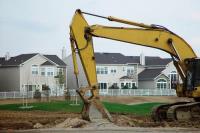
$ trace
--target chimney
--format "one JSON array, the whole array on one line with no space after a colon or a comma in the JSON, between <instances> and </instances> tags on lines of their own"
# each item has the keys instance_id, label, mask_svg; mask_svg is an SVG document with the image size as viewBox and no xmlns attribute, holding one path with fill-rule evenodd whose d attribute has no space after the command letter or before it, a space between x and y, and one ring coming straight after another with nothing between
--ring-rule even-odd
<instances>
[{"instance_id":1,"label":"chimney","mask_svg":"<svg viewBox=\"0 0 200 133\"><path fill-rule=\"evenodd\" d=\"M145 65L145 57L143 51L140 55L140 63L141 65Z\"/></svg>"},{"instance_id":2,"label":"chimney","mask_svg":"<svg viewBox=\"0 0 200 133\"><path fill-rule=\"evenodd\" d=\"M9 52L6 52L5 57L5 61L8 61L10 59L10 55Z\"/></svg>"},{"instance_id":3,"label":"chimney","mask_svg":"<svg viewBox=\"0 0 200 133\"><path fill-rule=\"evenodd\" d=\"M66 58L66 48L64 46L62 49L62 60Z\"/></svg>"}]
</instances>

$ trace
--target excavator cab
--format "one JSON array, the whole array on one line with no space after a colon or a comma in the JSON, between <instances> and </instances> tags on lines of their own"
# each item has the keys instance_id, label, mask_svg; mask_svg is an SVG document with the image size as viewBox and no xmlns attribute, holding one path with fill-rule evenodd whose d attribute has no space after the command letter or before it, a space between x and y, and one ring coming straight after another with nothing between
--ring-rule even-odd
<instances>
[{"instance_id":1,"label":"excavator cab","mask_svg":"<svg viewBox=\"0 0 200 133\"><path fill-rule=\"evenodd\" d=\"M200 86L200 68L199 70L200 66L200 59L189 59L191 60L187 60L188 69L186 79L186 86L187 90L192 90L190 91L195 90L197 89L196 87Z\"/></svg>"}]
</instances>

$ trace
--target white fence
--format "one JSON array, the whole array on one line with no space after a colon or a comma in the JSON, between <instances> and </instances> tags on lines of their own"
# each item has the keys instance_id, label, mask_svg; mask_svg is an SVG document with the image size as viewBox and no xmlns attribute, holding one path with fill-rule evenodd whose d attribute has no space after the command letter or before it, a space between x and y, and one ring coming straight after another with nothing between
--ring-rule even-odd
<instances>
[{"instance_id":1,"label":"white fence","mask_svg":"<svg viewBox=\"0 0 200 133\"><path fill-rule=\"evenodd\" d=\"M11 98L9 99L22 98L33 98L34 97L34 93L36 92L32 91L26 92L13 91L11 92L0 92L0 99L6 99ZM63 96L64 94L64 92L62 91L58 91L60 92L50 92L49 95L52 96ZM41 96L44 97L45 97L45 92L43 92L45 91L41 92Z\"/></svg>"},{"instance_id":2,"label":"white fence","mask_svg":"<svg viewBox=\"0 0 200 133\"><path fill-rule=\"evenodd\" d=\"M176 90L172 89L108 89L108 91L104 92L101 91L99 92L101 96L176 96ZM71 89L70 92L71 95L74 96L76 95L76 93L75 89ZM89 91L86 95L89 96L91 95Z\"/></svg>"},{"instance_id":3,"label":"white fence","mask_svg":"<svg viewBox=\"0 0 200 133\"><path fill-rule=\"evenodd\" d=\"M173 89L111 89L110 91L109 89L107 93L103 92L100 92L100 95L109 96L174 96L176 95L176 91Z\"/></svg>"},{"instance_id":4,"label":"white fence","mask_svg":"<svg viewBox=\"0 0 200 133\"><path fill-rule=\"evenodd\" d=\"M176 91L173 89L110 89L106 92L101 92L100 90L100 95L103 96L176 96ZM0 92L0 99L15 98L33 98L34 94L34 92L32 91L27 92L29 93L25 92ZM50 96L64 96L64 91L57 93L50 92ZM69 91L71 96L76 96L77 94L75 89L70 89ZM89 92L85 95L90 96L91 94ZM42 93L42 97L44 97L45 96L43 92Z\"/></svg>"}]
</instances>

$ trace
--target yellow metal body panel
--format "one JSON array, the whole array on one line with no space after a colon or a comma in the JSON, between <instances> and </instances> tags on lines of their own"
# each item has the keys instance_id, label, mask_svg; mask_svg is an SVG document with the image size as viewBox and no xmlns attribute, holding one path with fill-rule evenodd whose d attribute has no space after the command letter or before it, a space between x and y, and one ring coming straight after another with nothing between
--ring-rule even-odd
<instances>
[{"instance_id":1,"label":"yellow metal body panel","mask_svg":"<svg viewBox=\"0 0 200 133\"><path fill-rule=\"evenodd\" d=\"M77 61L75 49L74 44L75 43L73 39L69 40L71 41L71 47L72 55L74 70L74 74L77 76L79 73Z\"/></svg>"},{"instance_id":2,"label":"yellow metal body panel","mask_svg":"<svg viewBox=\"0 0 200 133\"><path fill-rule=\"evenodd\" d=\"M88 25L84 18L83 17L79 12L76 12L73 18L71 25L70 24L71 32L72 35L75 39L75 44L77 49L79 49L78 52L79 55L86 75L89 86L93 86L97 84L96 67L96 63L94 59L94 53L93 49L92 40L88 41L87 41L84 36L85 34L85 27L88 27Z\"/></svg>"},{"instance_id":3,"label":"yellow metal body panel","mask_svg":"<svg viewBox=\"0 0 200 133\"><path fill-rule=\"evenodd\" d=\"M164 51L168 53L173 57L177 59L174 63L181 77L183 82L185 82L186 74L188 69L185 60L191 58L195 58L197 57L190 45L183 39L177 35L163 28L156 28L150 25L146 25L141 23L138 23L112 17L107 17L108 20L131 25L137 26L138 28L114 27L103 26L99 25L95 25L89 26L82 14L80 10L76 11L70 26L71 30L71 34L75 40L76 48L79 49L78 52L81 59L88 82L90 87L98 88L97 87L96 65L95 61L94 52L92 41L92 36L104 38L119 41L126 42L131 44L144 46L159 49ZM178 96L200 97L200 87L197 87L197 89L188 93L186 88L183 88L183 85L178 85L177 92ZM169 40L172 40L171 46L169 43ZM98 95L98 91L95 91L96 95Z\"/></svg>"}]
</instances>

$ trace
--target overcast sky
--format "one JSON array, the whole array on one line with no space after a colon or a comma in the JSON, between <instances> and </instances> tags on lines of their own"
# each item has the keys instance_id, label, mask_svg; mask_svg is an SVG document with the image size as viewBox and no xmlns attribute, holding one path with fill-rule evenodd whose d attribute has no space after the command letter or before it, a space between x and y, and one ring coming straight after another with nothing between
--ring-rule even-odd
<instances>
[{"instance_id":1,"label":"overcast sky","mask_svg":"<svg viewBox=\"0 0 200 133\"><path fill-rule=\"evenodd\" d=\"M165 26L185 39L192 47L199 57L200 55L200 0L132 0L62 0L0 0L0 56L4 56L6 52L9 52L11 56L13 56L24 53L34 53L55 54L61 57L61 50L64 45L67 50L67 56L71 53L70 49L69 34L69 25L75 10L79 8L84 11L106 16L113 16L131 20L148 24L157 24ZM138 55L142 52L146 55L154 56L169 57L167 54L159 50L118 42L104 39L94 38L95 52L119 52L128 55ZM86 17L90 24L100 24L113 26L117 25L110 22L96 18Z\"/></svg>"}]
</instances>

